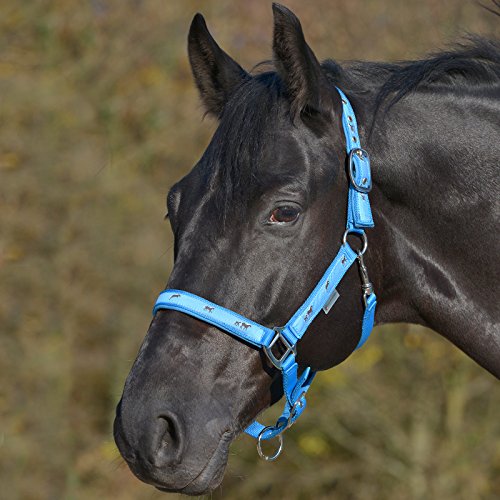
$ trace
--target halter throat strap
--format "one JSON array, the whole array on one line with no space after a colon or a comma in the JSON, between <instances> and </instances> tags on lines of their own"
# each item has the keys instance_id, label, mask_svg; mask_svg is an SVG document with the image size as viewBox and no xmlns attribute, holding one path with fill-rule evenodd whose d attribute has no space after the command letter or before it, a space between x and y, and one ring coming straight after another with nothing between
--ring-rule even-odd
<instances>
[{"instance_id":1,"label":"halter throat strap","mask_svg":"<svg viewBox=\"0 0 500 500\"><path fill-rule=\"evenodd\" d=\"M274 426L265 426L255 421L244 431L258 440L258 450L260 455L267 460L274 460L282 450L282 433L292 425L302 413L306 406L305 396L315 375L314 371L309 367L305 368L299 377L299 368L296 359L296 346L318 314L322 311L327 315L338 297L336 288L349 268L357 261L359 263L365 309L363 315L361 336L356 349L360 348L366 341L373 327L377 300L362 258L367 246L365 229L374 226L368 194L372 186L369 156L360 146L358 129L354 111L349 101L343 92L337 88L342 102L342 121L346 144L349 181L346 230L339 251L315 287L302 305L283 327L271 327L265 326L201 297L182 290L168 289L160 293L153 310L153 314L162 309L169 309L178 311L208 323L264 351L270 361L282 374L285 401L284 410ZM278 436L280 440L280 447L273 456L264 455L260 446L261 441ZM356 233L362 237L364 243L361 251L355 252L346 240L349 233Z\"/></svg>"}]
</instances>

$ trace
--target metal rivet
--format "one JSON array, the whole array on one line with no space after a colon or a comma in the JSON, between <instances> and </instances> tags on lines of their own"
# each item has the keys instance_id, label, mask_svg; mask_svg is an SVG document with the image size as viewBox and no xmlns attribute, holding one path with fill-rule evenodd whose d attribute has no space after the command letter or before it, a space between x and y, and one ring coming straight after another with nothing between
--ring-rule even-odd
<instances>
[{"instance_id":1,"label":"metal rivet","mask_svg":"<svg viewBox=\"0 0 500 500\"><path fill-rule=\"evenodd\" d=\"M366 184L367 180L367 178L363 178L361 182L362 182L363 185Z\"/></svg>"},{"instance_id":2,"label":"metal rivet","mask_svg":"<svg viewBox=\"0 0 500 500\"><path fill-rule=\"evenodd\" d=\"M346 106L347 102L343 99L342 100L343 104L345 104Z\"/></svg>"}]
</instances>

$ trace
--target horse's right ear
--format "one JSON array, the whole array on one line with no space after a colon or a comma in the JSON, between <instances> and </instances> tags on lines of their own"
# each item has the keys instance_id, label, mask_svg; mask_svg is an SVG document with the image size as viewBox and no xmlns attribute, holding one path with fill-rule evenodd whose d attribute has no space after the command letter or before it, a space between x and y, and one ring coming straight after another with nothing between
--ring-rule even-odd
<instances>
[{"instance_id":1,"label":"horse's right ear","mask_svg":"<svg viewBox=\"0 0 500 500\"><path fill-rule=\"evenodd\" d=\"M203 102L208 113L220 117L226 103L233 92L241 83L250 77L245 70L220 48L208 30L203 16L198 13L194 17L190 27L188 38L188 51L192 72Z\"/></svg>"}]
</instances>

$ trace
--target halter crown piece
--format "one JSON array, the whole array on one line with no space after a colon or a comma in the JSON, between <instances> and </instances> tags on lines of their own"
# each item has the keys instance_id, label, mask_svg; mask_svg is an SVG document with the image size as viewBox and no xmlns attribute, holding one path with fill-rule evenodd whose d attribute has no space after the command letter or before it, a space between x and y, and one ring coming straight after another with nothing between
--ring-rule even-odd
<instances>
[{"instance_id":1,"label":"halter crown piece","mask_svg":"<svg viewBox=\"0 0 500 500\"><path fill-rule=\"evenodd\" d=\"M358 260L362 285L364 308L361 337L356 349L360 348L366 341L373 327L376 304L376 298L362 257L367 248L367 238L364 230L374 226L368 195L372 187L369 156L360 146L357 124L353 108L344 93L337 88L341 98L343 110L342 121L346 141L349 181L346 228L339 251L307 299L284 326L271 328L257 323L241 315L193 294L181 290L167 289L160 294L153 309L153 314L162 309L170 309L182 312L210 324L263 350L273 365L282 372L283 389L286 400L284 410L274 426L265 426L255 421L246 428L245 432L257 439L257 448L260 456L267 460L274 460L281 453L283 442L282 433L292 425L302 413L306 406L305 396L316 373L308 367L299 376L296 358L296 346L316 316L323 310L327 314L338 297L336 288L353 263ZM279 446L276 452L270 456L264 454L261 448L261 441L270 439L278 436ZM357 233L363 239L363 248L356 253L349 245L346 238L349 233Z\"/></svg>"}]
</instances>

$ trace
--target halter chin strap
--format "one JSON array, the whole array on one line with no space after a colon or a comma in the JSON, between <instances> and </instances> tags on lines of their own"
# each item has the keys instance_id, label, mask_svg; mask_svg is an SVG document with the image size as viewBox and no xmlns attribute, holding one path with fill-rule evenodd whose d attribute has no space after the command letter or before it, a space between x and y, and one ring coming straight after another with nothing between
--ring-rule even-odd
<instances>
[{"instance_id":1,"label":"halter chin strap","mask_svg":"<svg viewBox=\"0 0 500 500\"><path fill-rule=\"evenodd\" d=\"M362 333L356 349L360 348L366 341L373 327L376 304L376 298L362 257L367 247L367 240L364 229L374 226L368 196L372 183L371 178L369 156L360 146L356 119L352 107L344 93L337 88L341 98L343 110L342 120L348 157L349 183L346 230L338 253L307 299L284 326L269 328L196 295L181 290L167 289L160 294L153 309L153 314L162 309L170 309L182 312L210 324L263 350L273 365L282 372L283 390L286 399L284 410L274 426L265 426L255 421L244 431L257 439L259 455L268 460L274 460L282 450L282 433L294 423L307 406L305 396L316 373L308 367L299 375L298 364L296 360L296 346L315 318L323 310L327 315L339 296L336 288L349 268L358 260L365 308L362 323ZM260 446L261 440L270 439L277 436L280 440L280 447L272 457L263 454ZM356 253L348 243L346 238L349 233L356 233L363 238L363 249Z\"/></svg>"}]
</instances>

